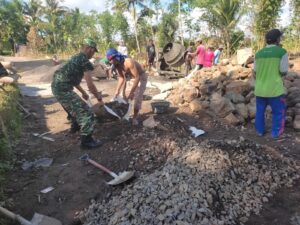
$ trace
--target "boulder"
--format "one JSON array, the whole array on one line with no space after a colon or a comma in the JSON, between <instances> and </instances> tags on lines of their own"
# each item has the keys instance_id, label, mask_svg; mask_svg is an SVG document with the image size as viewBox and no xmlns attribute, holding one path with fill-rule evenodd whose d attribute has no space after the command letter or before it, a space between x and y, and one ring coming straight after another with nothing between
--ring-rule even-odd
<instances>
[{"instance_id":1,"label":"boulder","mask_svg":"<svg viewBox=\"0 0 300 225\"><path fill-rule=\"evenodd\" d=\"M288 80L284 80L284 85L287 90L288 88L292 87L293 82L292 84L292 82Z\"/></svg>"},{"instance_id":2,"label":"boulder","mask_svg":"<svg viewBox=\"0 0 300 225\"><path fill-rule=\"evenodd\" d=\"M202 108L201 101L199 99L195 99L189 103L189 106L192 111L193 112L197 112L203 109Z\"/></svg>"},{"instance_id":3,"label":"boulder","mask_svg":"<svg viewBox=\"0 0 300 225\"><path fill-rule=\"evenodd\" d=\"M256 105L252 103L250 103L247 105L249 116L250 119L254 119L256 115Z\"/></svg>"},{"instance_id":4,"label":"boulder","mask_svg":"<svg viewBox=\"0 0 300 225\"><path fill-rule=\"evenodd\" d=\"M229 99L223 97L219 94L218 93L214 93L212 96L211 100L210 107L217 115L223 118L225 117L232 112L235 111L235 107L234 106Z\"/></svg>"},{"instance_id":5,"label":"boulder","mask_svg":"<svg viewBox=\"0 0 300 225\"><path fill-rule=\"evenodd\" d=\"M174 92L168 99L173 105L177 105L185 103L184 102L184 100L182 96L178 94L174 94Z\"/></svg>"},{"instance_id":6,"label":"boulder","mask_svg":"<svg viewBox=\"0 0 300 225\"><path fill-rule=\"evenodd\" d=\"M241 121L232 113L229 114L224 118L226 122L227 122L232 125L237 125L241 123Z\"/></svg>"},{"instance_id":7,"label":"boulder","mask_svg":"<svg viewBox=\"0 0 300 225\"><path fill-rule=\"evenodd\" d=\"M227 92L224 97L228 98L230 100L234 103L236 104L240 103L244 103L245 101L245 99L241 94L233 92Z\"/></svg>"},{"instance_id":8,"label":"boulder","mask_svg":"<svg viewBox=\"0 0 300 225\"><path fill-rule=\"evenodd\" d=\"M240 80L236 80L238 81L233 81L226 86L226 92L233 92L238 93L244 95L248 93L250 91L251 87L251 86L249 82L247 82Z\"/></svg>"},{"instance_id":9,"label":"boulder","mask_svg":"<svg viewBox=\"0 0 300 225\"><path fill-rule=\"evenodd\" d=\"M237 62L239 65L246 64L247 61L249 61L248 59L253 55L252 48L244 48L242 49L238 49L237 52Z\"/></svg>"},{"instance_id":10,"label":"boulder","mask_svg":"<svg viewBox=\"0 0 300 225\"><path fill-rule=\"evenodd\" d=\"M286 111L286 116L292 117L293 118L295 114L294 109L296 108L288 108Z\"/></svg>"},{"instance_id":11,"label":"boulder","mask_svg":"<svg viewBox=\"0 0 300 225\"><path fill-rule=\"evenodd\" d=\"M196 98L198 97L199 91L197 88L192 87L187 89L183 92L183 98L187 103L188 101L188 103L192 101Z\"/></svg>"},{"instance_id":12,"label":"boulder","mask_svg":"<svg viewBox=\"0 0 300 225\"><path fill-rule=\"evenodd\" d=\"M295 87L300 88L300 79L297 79L292 82L292 86Z\"/></svg>"},{"instance_id":13,"label":"boulder","mask_svg":"<svg viewBox=\"0 0 300 225\"><path fill-rule=\"evenodd\" d=\"M247 106L243 103L242 103L235 105L235 107L237 111L237 113L243 117L245 119L246 119L250 116L249 115Z\"/></svg>"},{"instance_id":14,"label":"boulder","mask_svg":"<svg viewBox=\"0 0 300 225\"><path fill-rule=\"evenodd\" d=\"M295 130L300 131L300 115L296 115L293 123L293 126Z\"/></svg>"},{"instance_id":15,"label":"boulder","mask_svg":"<svg viewBox=\"0 0 300 225\"><path fill-rule=\"evenodd\" d=\"M295 116L296 115L300 115L300 108L296 108L295 106L294 111Z\"/></svg>"},{"instance_id":16,"label":"boulder","mask_svg":"<svg viewBox=\"0 0 300 225\"><path fill-rule=\"evenodd\" d=\"M246 95L245 100L246 104L247 103L251 101L251 99L255 98L254 91L251 91Z\"/></svg>"}]
</instances>

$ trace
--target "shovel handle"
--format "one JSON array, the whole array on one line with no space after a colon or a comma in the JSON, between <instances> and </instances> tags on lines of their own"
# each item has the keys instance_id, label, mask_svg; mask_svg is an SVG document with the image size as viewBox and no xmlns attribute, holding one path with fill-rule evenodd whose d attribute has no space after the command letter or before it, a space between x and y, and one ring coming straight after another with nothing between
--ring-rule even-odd
<instances>
[{"instance_id":1,"label":"shovel handle","mask_svg":"<svg viewBox=\"0 0 300 225\"><path fill-rule=\"evenodd\" d=\"M0 212L12 219L15 220L16 220L22 224L23 225L32 225L32 223L31 222L16 214L15 214L12 212L0 206Z\"/></svg>"},{"instance_id":2,"label":"shovel handle","mask_svg":"<svg viewBox=\"0 0 300 225\"><path fill-rule=\"evenodd\" d=\"M91 159L87 159L88 162L98 168L104 171L109 174L113 177L115 178L119 176L118 175L108 169L100 164Z\"/></svg>"}]
</instances>

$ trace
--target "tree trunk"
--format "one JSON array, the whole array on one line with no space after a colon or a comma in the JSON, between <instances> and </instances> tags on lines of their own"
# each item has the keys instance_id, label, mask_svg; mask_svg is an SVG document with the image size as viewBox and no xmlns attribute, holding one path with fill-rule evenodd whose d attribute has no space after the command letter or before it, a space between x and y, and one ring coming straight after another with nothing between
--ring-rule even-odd
<instances>
[{"instance_id":1,"label":"tree trunk","mask_svg":"<svg viewBox=\"0 0 300 225\"><path fill-rule=\"evenodd\" d=\"M133 12L134 26L135 34L136 42L139 54L141 52L140 49L140 47L138 37L137 23L136 12L135 5L133 5Z\"/></svg>"}]
</instances>

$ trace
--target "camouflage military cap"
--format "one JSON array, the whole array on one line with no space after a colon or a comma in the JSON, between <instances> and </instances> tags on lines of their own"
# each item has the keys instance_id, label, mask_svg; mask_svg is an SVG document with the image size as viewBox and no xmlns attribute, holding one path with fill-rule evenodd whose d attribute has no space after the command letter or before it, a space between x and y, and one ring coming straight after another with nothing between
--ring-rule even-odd
<instances>
[{"instance_id":1,"label":"camouflage military cap","mask_svg":"<svg viewBox=\"0 0 300 225\"><path fill-rule=\"evenodd\" d=\"M98 52L96 42L91 38L85 38L83 42L83 44L91 47L95 48L96 52Z\"/></svg>"}]
</instances>

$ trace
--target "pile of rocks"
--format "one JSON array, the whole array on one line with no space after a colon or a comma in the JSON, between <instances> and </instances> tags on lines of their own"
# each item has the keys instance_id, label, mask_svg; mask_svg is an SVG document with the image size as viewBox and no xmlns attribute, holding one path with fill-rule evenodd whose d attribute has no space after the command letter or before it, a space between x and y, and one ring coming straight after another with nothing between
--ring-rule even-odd
<instances>
[{"instance_id":1,"label":"pile of rocks","mask_svg":"<svg viewBox=\"0 0 300 225\"><path fill-rule=\"evenodd\" d=\"M171 224L176 225L202 225L213 224L217 225L234 224L244 224L252 213L258 214L264 202L268 202L278 188L285 185L290 186L299 176L293 161L278 154L272 149L263 148L241 139L239 140L212 141L200 144L192 140L185 141L180 143L172 143L173 155L169 157L164 167L150 174L141 175L135 183L126 186L120 195L114 197L108 202L94 202L81 214L85 219L85 225L138 225L142 224L153 225Z\"/></svg>"},{"instance_id":2,"label":"pile of rocks","mask_svg":"<svg viewBox=\"0 0 300 225\"><path fill-rule=\"evenodd\" d=\"M235 125L244 123L252 120L255 118L256 106L256 100L254 94L254 86L255 82L253 77L251 68L246 68L229 64L230 65L209 68L205 68L190 75L190 77L180 79L177 84L174 85L174 89L167 99L175 105L180 106L189 106L193 112L196 112L205 109L211 109L218 117L223 118L229 123ZM294 72L289 72L284 79L284 83L287 89L287 106L288 104L287 120L292 123L295 129L300 130L300 118L299 114L300 110L300 76ZM271 111L269 107L267 109L267 116L271 118Z\"/></svg>"}]
</instances>

